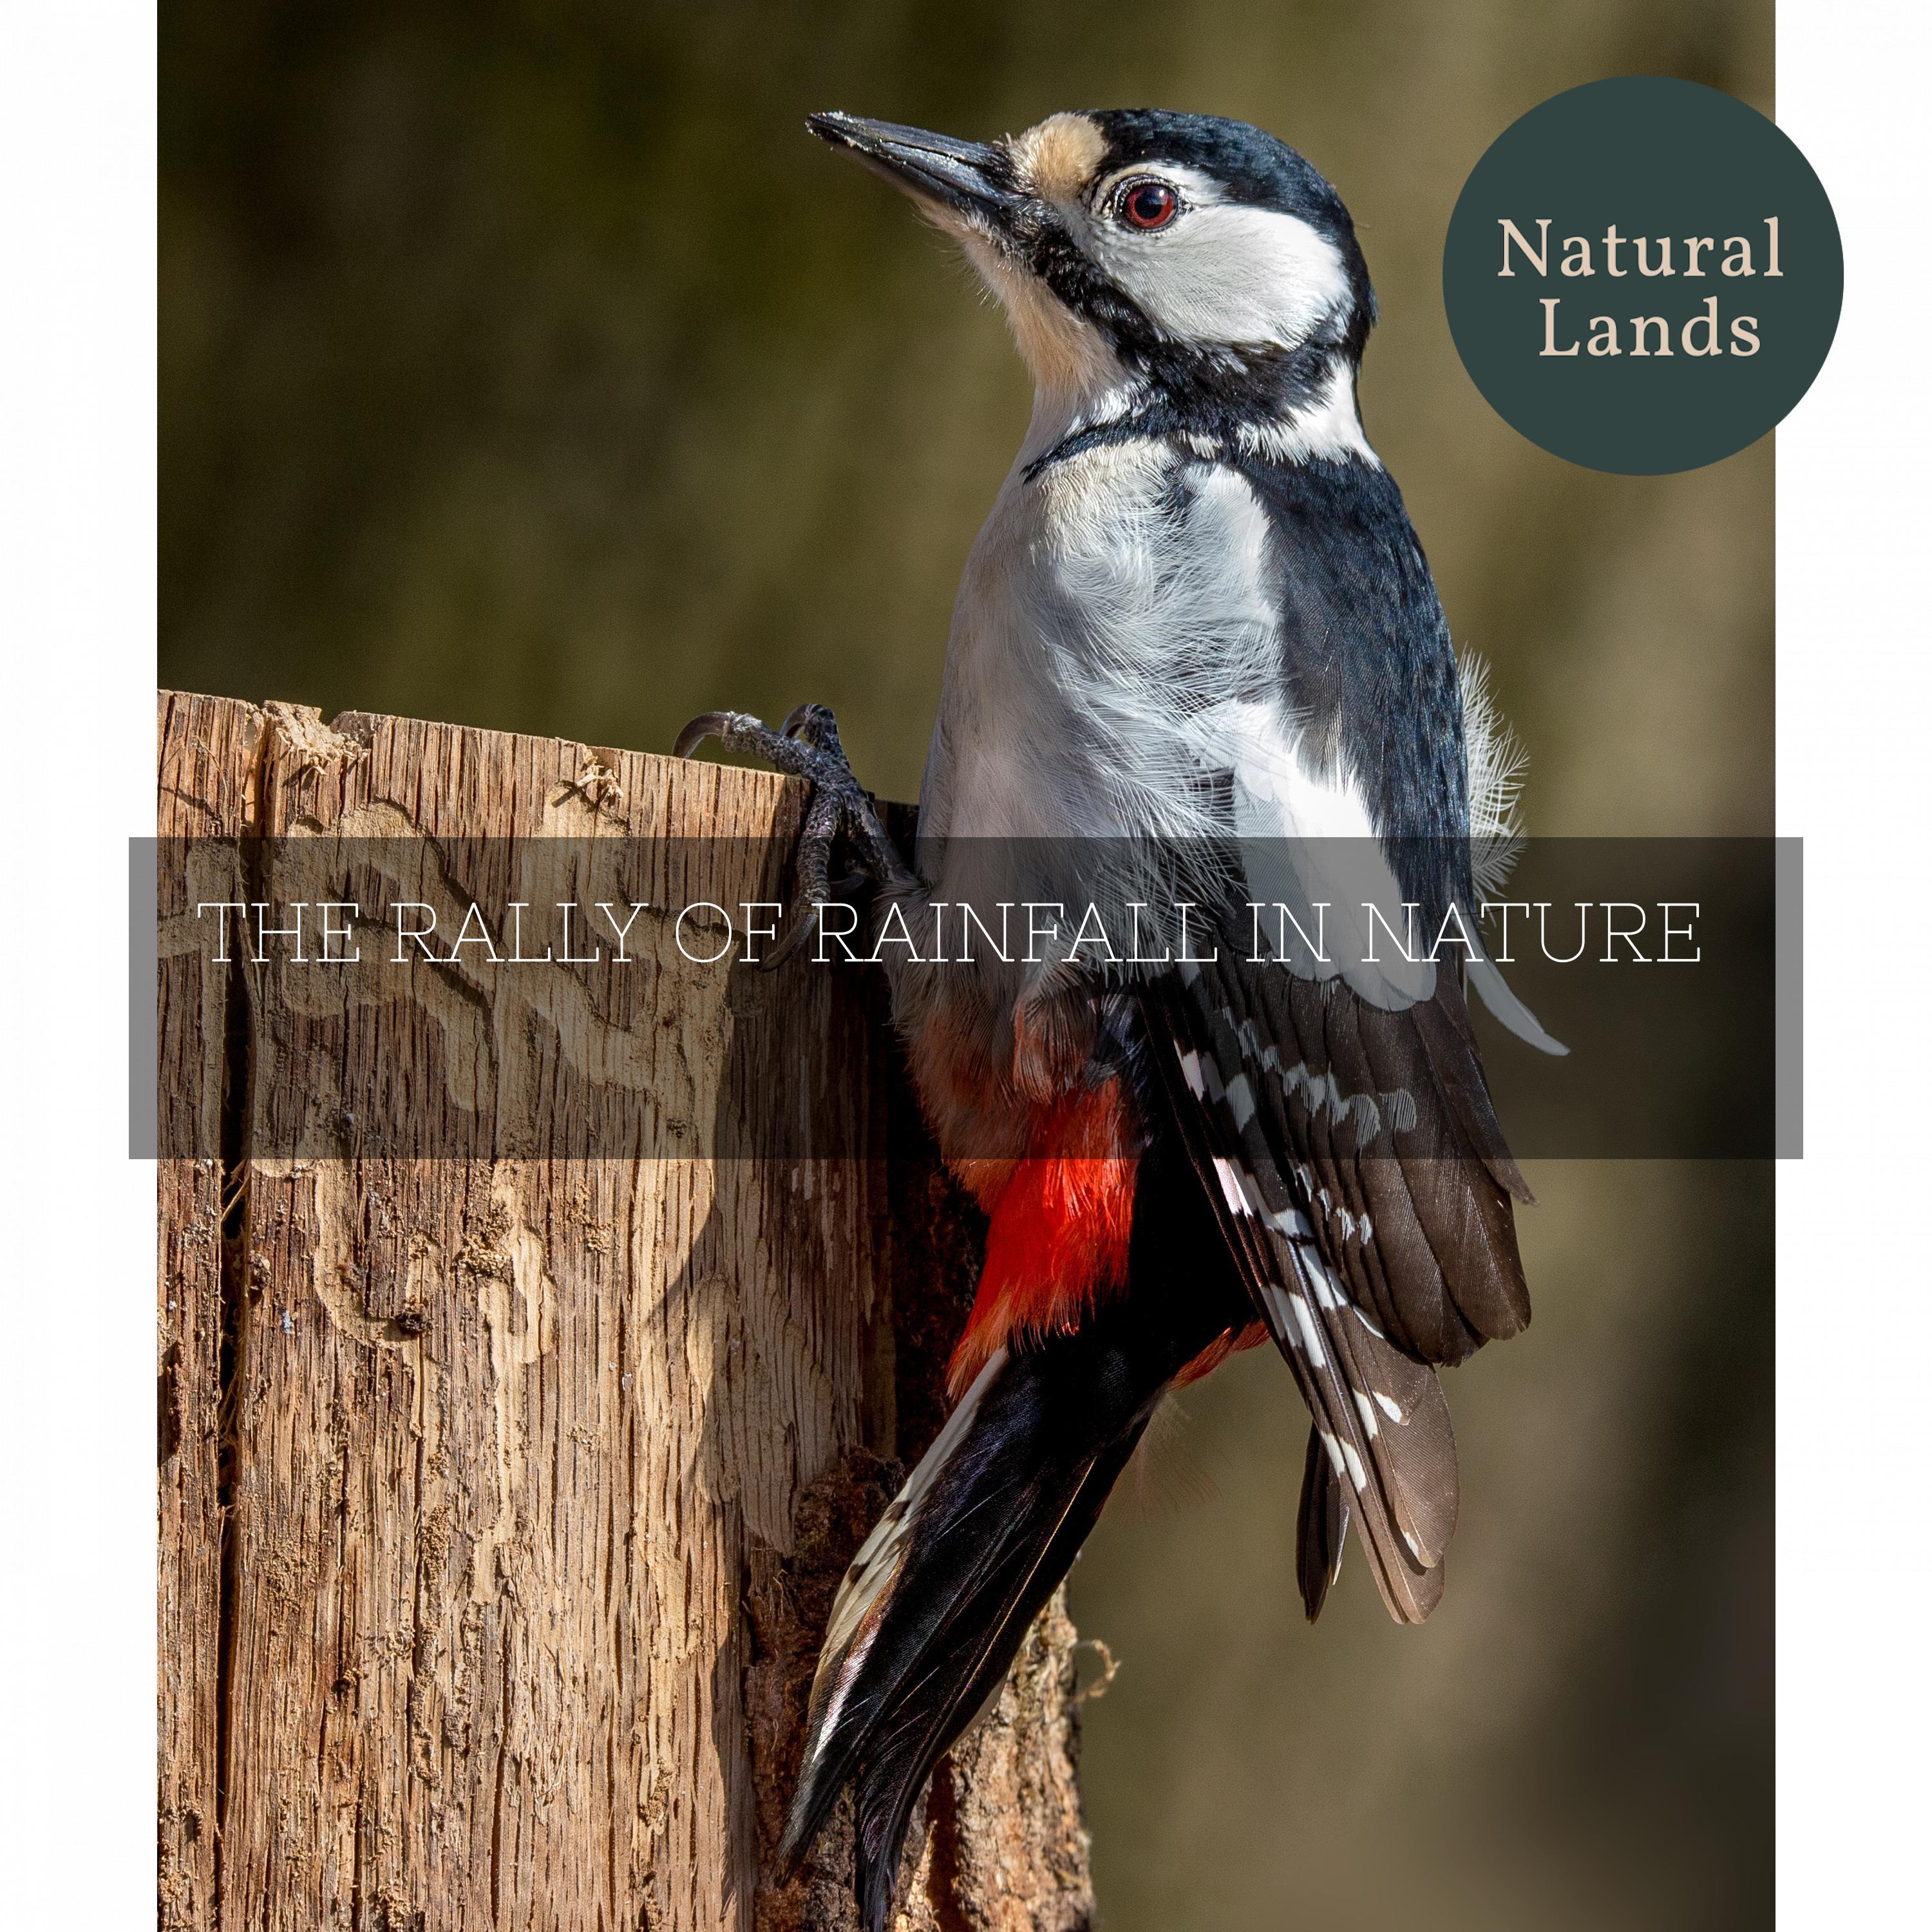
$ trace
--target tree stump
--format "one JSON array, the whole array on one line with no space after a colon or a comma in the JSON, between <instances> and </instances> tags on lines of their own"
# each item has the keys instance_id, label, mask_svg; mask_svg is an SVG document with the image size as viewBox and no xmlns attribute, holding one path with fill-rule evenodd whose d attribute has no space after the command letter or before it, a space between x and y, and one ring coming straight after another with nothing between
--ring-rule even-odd
<instances>
[{"instance_id":1,"label":"tree stump","mask_svg":"<svg viewBox=\"0 0 1932 1932\"><path fill-rule=\"evenodd\" d=\"M767 775L445 725L164 693L160 710L160 1906L164 1928L703 1931L850 1927L849 1817L789 1887L769 1868L799 1754L805 1694L837 1576L941 1414L941 1369L972 1293L980 1231L920 1123L870 974L692 967L674 946L666 903L778 900L804 788ZM941 1767L906 1859L898 1924L922 1932L1084 1927L1092 1906L1077 1787L1072 1628L1056 1598L986 1719ZM340 876L410 854L411 904L536 904L561 863L579 900L644 898L621 994L591 970L503 968L289 974L236 927L222 963L202 905L316 903ZM376 1109L411 1082L410 1102L446 1120L447 1141L400 1153L370 1132ZM649 1125L635 1157L616 1154L601 1096L616 1094ZM624 867L666 868L647 894Z\"/></svg>"}]
</instances>

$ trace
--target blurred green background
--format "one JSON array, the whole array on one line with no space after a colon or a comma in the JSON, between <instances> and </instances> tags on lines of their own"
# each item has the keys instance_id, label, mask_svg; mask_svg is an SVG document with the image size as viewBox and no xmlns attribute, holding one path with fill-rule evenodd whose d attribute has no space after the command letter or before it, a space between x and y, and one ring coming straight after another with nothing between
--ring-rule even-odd
<instances>
[{"instance_id":1,"label":"blurred green background","mask_svg":"<svg viewBox=\"0 0 1932 1932\"><path fill-rule=\"evenodd\" d=\"M1662 479L1600 476L1544 455L1492 415L1458 364L1442 313L1439 251L1456 192L1491 139L1559 89L1616 72L1676 74L1772 107L1769 0L1324 0L668 6L613 0L164 0L162 39L161 681L176 687L418 715L659 750L687 716L720 702L777 716L805 696L832 702L866 782L902 797L916 791L959 567L1020 438L1029 392L998 313L900 199L806 136L804 112L834 106L985 137L1068 106L1154 104L1250 118L1299 146L1337 184L1356 216L1384 310L1362 381L1367 428L1406 492L1460 643L1480 650L1533 756L1527 816L1543 834L1768 834L1772 825L1771 444L1700 472ZM1257 1351L1195 1390L1143 1456L1075 1572L1076 1616L1121 1663L1086 1718L1086 1784L1102 1912L1109 1932L1376 1932L1410 1919L1492 1932L1765 1927L1772 1918L1772 1180L1766 1167L1545 1163L1522 1225L1536 1325L1451 1378L1466 1478L1448 1599L1420 1632L1390 1626L1355 1556L1317 1630L1299 1618L1291 1549L1304 1424L1284 1369Z\"/></svg>"}]
</instances>

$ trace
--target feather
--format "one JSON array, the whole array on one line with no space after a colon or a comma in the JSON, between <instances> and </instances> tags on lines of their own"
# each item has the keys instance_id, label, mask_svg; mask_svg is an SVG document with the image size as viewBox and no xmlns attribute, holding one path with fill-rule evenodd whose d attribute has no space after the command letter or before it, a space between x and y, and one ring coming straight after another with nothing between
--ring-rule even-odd
<instances>
[{"instance_id":1,"label":"feather","mask_svg":"<svg viewBox=\"0 0 1932 1932\"><path fill-rule=\"evenodd\" d=\"M1342 1485L1324 1450L1318 1427L1310 1427L1298 1520L1298 1581L1309 1622L1318 1619L1330 1589L1340 1574L1349 1522L1349 1508Z\"/></svg>"},{"instance_id":2,"label":"feather","mask_svg":"<svg viewBox=\"0 0 1932 1932\"><path fill-rule=\"evenodd\" d=\"M1076 1329L1018 1340L990 1358L855 1558L832 1610L809 1706L804 1762L779 1857L790 1870L806 1856L845 1785L856 1784L860 1920L868 1932L884 1924L911 1811L934 1766L1000 1684L1034 1617L1062 1579L1166 1393L1198 1359L1249 1323L1247 1297L1232 1268L1202 1269L1202 1256L1215 1252L1214 1222L1179 1154L1153 1148L1139 1160L1128 1292L1093 1308Z\"/></svg>"},{"instance_id":3,"label":"feather","mask_svg":"<svg viewBox=\"0 0 1932 1932\"><path fill-rule=\"evenodd\" d=\"M1468 778L1467 786L1472 875L1478 894L1485 898L1500 891L1520 853L1524 837L1520 815L1520 796L1528 762L1528 752L1495 700L1488 664L1475 652L1466 650L1460 654L1458 669Z\"/></svg>"},{"instance_id":4,"label":"feather","mask_svg":"<svg viewBox=\"0 0 1932 1932\"><path fill-rule=\"evenodd\" d=\"M1349 1519L1359 1519L1376 1581L1398 1621L1420 1622L1440 1599L1442 1559L1456 1523L1457 1490L1453 1426L1432 1365L1460 1361L1486 1340L1517 1332L1528 1316L1506 1186L1518 1175L1494 1121L1466 1014L1450 976L1441 976L1432 999L1393 1012L1360 999L1343 982L1301 980L1279 964L1252 963L1225 946L1220 959L1159 981L1144 1005L1150 1033L1162 1046L1166 1095L1256 1304L1300 1387L1328 1476L1305 1475L1298 1568L1305 1606L1318 1613Z\"/></svg>"}]
</instances>

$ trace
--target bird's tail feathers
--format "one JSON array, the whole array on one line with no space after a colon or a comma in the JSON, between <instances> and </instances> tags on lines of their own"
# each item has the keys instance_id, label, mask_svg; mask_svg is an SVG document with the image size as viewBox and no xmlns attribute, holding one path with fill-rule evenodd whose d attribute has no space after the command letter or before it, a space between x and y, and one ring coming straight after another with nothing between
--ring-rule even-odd
<instances>
[{"instance_id":1,"label":"bird's tail feathers","mask_svg":"<svg viewBox=\"0 0 1932 1932\"><path fill-rule=\"evenodd\" d=\"M990 1359L854 1562L834 1607L809 1706L805 1757L779 1858L788 1874L804 1859L848 1783L856 1784L856 1877L861 1925L879 1932L889 1914L902 1843L927 1776L1003 1680L1032 1621L1065 1574L1150 1418L1172 1366L1143 1370L1088 1334L1078 1333Z\"/></svg>"},{"instance_id":2,"label":"bird's tail feathers","mask_svg":"<svg viewBox=\"0 0 1932 1932\"><path fill-rule=\"evenodd\" d=\"M1350 1522L1350 1508L1342 1485L1324 1449L1319 1425L1310 1426L1298 1521L1298 1581L1308 1622L1318 1619L1330 1589L1340 1576Z\"/></svg>"},{"instance_id":3,"label":"bird's tail feathers","mask_svg":"<svg viewBox=\"0 0 1932 1932\"><path fill-rule=\"evenodd\" d=\"M905 1564L914 1534L922 1528L922 1508L970 1433L987 1390L1004 1372L1008 1354L1003 1348L988 1359L935 1438L856 1553L837 1593L823 1641L808 1703L805 1755L778 1858L787 1875L795 1870L822 1828L840 1791L850 1778L864 1729L848 1706L867 1673L886 1609Z\"/></svg>"}]
</instances>

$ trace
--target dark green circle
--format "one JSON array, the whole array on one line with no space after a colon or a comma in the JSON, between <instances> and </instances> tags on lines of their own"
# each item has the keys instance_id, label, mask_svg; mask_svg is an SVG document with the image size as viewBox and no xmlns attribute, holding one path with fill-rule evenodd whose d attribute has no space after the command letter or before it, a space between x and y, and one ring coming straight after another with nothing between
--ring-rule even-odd
<instances>
[{"instance_id":1,"label":"dark green circle","mask_svg":"<svg viewBox=\"0 0 1932 1932\"><path fill-rule=\"evenodd\" d=\"M1588 83L1546 100L1509 127L1480 160L1457 200L1445 240L1442 282L1448 323L1465 367L1484 396L1509 424L1545 450L1582 466L1625 475L1661 474L1695 468L1732 454L1769 431L1802 397L1822 365L1837 326L1843 290L1843 250L1829 200L1802 153L1772 122L1734 96L1678 79L1634 76ZM1717 299L1716 355L1688 353L1684 328ZM1588 242L1588 276L1562 273L1564 241L1576 236ZM1670 238L1671 276L1641 274L1636 238L1647 238L1648 266L1663 268L1662 238ZM1504 234L1508 219L1544 259L1544 275ZM1754 356L1734 352L1744 338L1731 324L1748 316L1760 347ZM1752 275L1725 274L1723 262L1743 263L1731 238L1748 242ZM1655 322L1635 328L1636 317L1664 319L1672 353L1662 356ZM1607 317L1619 354L1592 354L1589 344L1612 340L1599 317ZM1778 276L1768 275L1771 217L1778 220ZM1700 321L1688 345L1701 351L1714 336ZM1604 238L1612 224L1624 242L1612 251ZM1687 250L1692 238L1712 238L1712 249ZM1574 356L1542 353L1576 344ZM1608 272L1612 251L1624 274Z\"/></svg>"}]
</instances>

